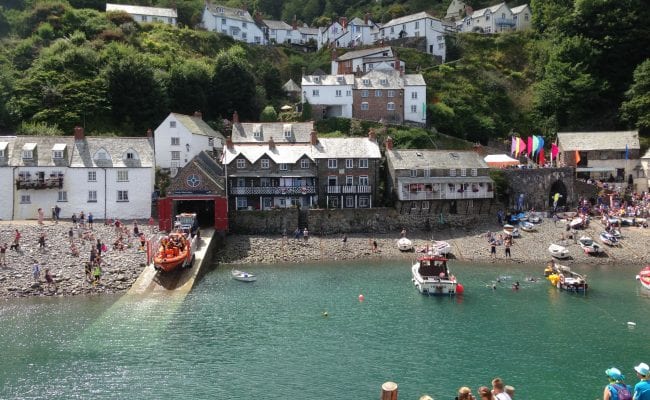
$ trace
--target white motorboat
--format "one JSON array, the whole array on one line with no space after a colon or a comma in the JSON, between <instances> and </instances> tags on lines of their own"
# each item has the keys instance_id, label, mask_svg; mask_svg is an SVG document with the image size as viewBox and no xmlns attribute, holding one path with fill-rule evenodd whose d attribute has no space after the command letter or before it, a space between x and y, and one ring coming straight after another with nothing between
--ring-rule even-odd
<instances>
[{"instance_id":1,"label":"white motorboat","mask_svg":"<svg viewBox=\"0 0 650 400\"><path fill-rule=\"evenodd\" d=\"M503 227L504 234L505 233L509 235L512 235L513 231L516 229L513 225L507 224L506 223Z\"/></svg>"},{"instance_id":2,"label":"white motorboat","mask_svg":"<svg viewBox=\"0 0 650 400\"><path fill-rule=\"evenodd\" d=\"M562 290L587 293L588 285L586 281L586 276L581 275L573 271L567 266L561 265L551 261L546 267L544 273L545 275L552 285Z\"/></svg>"},{"instance_id":3,"label":"white motorboat","mask_svg":"<svg viewBox=\"0 0 650 400\"><path fill-rule=\"evenodd\" d=\"M536 231L536 227L533 223L526 221L522 221L519 224L519 228L520 226L521 230L528 232Z\"/></svg>"},{"instance_id":4,"label":"white motorboat","mask_svg":"<svg viewBox=\"0 0 650 400\"><path fill-rule=\"evenodd\" d=\"M597 254L602 253L603 251L602 247L592 239L591 238L586 236L582 236L579 240L579 244L586 254L594 255Z\"/></svg>"},{"instance_id":5,"label":"white motorboat","mask_svg":"<svg viewBox=\"0 0 650 400\"><path fill-rule=\"evenodd\" d=\"M405 237L401 237L397 242L397 246L399 250L404 252L411 251L413 250L414 246L413 247L413 242L409 239Z\"/></svg>"},{"instance_id":6,"label":"white motorboat","mask_svg":"<svg viewBox=\"0 0 650 400\"><path fill-rule=\"evenodd\" d=\"M236 280L244 282L253 282L257 280L257 277L253 274L243 271L236 270L232 270L231 273L233 278Z\"/></svg>"},{"instance_id":7,"label":"white motorboat","mask_svg":"<svg viewBox=\"0 0 650 400\"><path fill-rule=\"evenodd\" d=\"M528 217L528 221L535 224L538 224L542 222L542 217L539 213L535 212L531 212Z\"/></svg>"},{"instance_id":8,"label":"white motorboat","mask_svg":"<svg viewBox=\"0 0 650 400\"><path fill-rule=\"evenodd\" d=\"M456 294L457 286L456 278L451 274L447 266L447 259L441 256L433 255L419 257L412 267L412 281L420 293L430 295L452 295Z\"/></svg>"},{"instance_id":9,"label":"white motorboat","mask_svg":"<svg viewBox=\"0 0 650 400\"><path fill-rule=\"evenodd\" d=\"M601 232L600 235L600 239L603 243L608 245L611 246L618 246L619 242L617 238L613 234L606 232Z\"/></svg>"},{"instance_id":10,"label":"white motorboat","mask_svg":"<svg viewBox=\"0 0 650 400\"><path fill-rule=\"evenodd\" d=\"M564 259L569 257L569 252L567 248L566 247L555 244L551 244L548 249L548 250L554 258Z\"/></svg>"},{"instance_id":11,"label":"white motorboat","mask_svg":"<svg viewBox=\"0 0 650 400\"><path fill-rule=\"evenodd\" d=\"M581 217L575 217L577 218L573 218L569 223L569 225L571 229L580 229L583 227L584 227L585 220Z\"/></svg>"}]
</instances>

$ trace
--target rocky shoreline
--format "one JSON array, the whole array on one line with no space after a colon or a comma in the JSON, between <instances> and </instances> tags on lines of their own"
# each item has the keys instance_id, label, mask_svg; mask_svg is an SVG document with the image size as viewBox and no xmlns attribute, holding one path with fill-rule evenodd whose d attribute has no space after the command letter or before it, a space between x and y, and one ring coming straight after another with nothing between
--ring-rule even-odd
<instances>
[{"instance_id":1,"label":"rocky shoreline","mask_svg":"<svg viewBox=\"0 0 650 400\"><path fill-rule=\"evenodd\" d=\"M69 229L73 226L68 220L56 224L46 220L42 226L35 221L2 221L0 225L0 245L13 243L15 228L21 232L21 251L6 250L6 266L0 266L0 298L35 296L54 296L87 295L124 292L128 290L145 267L146 253L139 248L139 242L131 233L129 245L123 250L112 249L112 244L119 235L112 225L96 224L90 232L109 248L102 256L102 276L98 284L92 284L85 278L84 265L89 259L90 249L96 242L83 238L83 229L74 229L74 241L81 253L77 258L70 253ZM485 222L479 226L438 230L431 232L406 232L417 248L424 248L431 239L448 241L452 248L452 258L466 262L478 262L544 264L551 258L547 250L550 243L564 244L572 256L562 264L629 264L642 266L650 262L647 250L650 246L650 230L636 227L622 228L623 241L620 247L605 247L606 254L597 257L586 255L575 241L567 238L566 222L545 219L533 233L522 232L522 237L514 240L511 259L505 259L504 246L497 246L497 258L491 258L486 233L492 230L497 236L503 232L496 223ZM308 241L301 238L274 236L228 235L223 246L218 248L214 259L223 264L261 264L380 259L385 260L412 260L416 255L412 252L401 253L396 246L400 231L393 234L349 234L345 243L342 236L320 236L312 234ZM577 236L587 235L595 239L604 228L599 221L593 220L588 228L578 231ZM32 269L35 261L41 265L40 279L33 278ZM47 285L44 274L44 268L49 268L55 283ZM44 250L39 249L38 237L45 232L46 246ZM140 227L149 235L156 236L155 228ZM125 225L131 232L134 224L130 222ZM377 252L372 248L376 240Z\"/></svg>"}]
</instances>

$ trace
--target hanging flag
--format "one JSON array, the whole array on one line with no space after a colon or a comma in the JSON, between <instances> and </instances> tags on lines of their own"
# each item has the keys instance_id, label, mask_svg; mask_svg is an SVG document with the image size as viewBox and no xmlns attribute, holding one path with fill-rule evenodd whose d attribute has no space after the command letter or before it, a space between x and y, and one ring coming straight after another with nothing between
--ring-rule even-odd
<instances>
[{"instance_id":1,"label":"hanging flag","mask_svg":"<svg viewBox=\"0 0 650 400\"><path fill-rule=\"evenodd\" d=\"M517 150L517 146L518 142L516 138L514 136L510 139L512 139L511 144L511 155L515 154L516 150Z\"/></svg>"},{"instance_id":2,"label":"hanging flag","mask_svg":"<svg viewBox=\"0 0 650 400\"><path fill-rule=\"evenodd\" d=\"M554 159L556 159L556 161L559 154L559 149L556 143L553 143L551 146L551 161Z\"/></svg>"},{"instance_id":3,"label":"hanging flag","mask_svg":"<svg viewBox=\"0 0 650 400\"><path fill-rule=\"evenodd\" d=\"M533 149L533 138L529 136L527 139L527 153L530 158L531 154L531 153Z\"/></svg>"},{"instance_id":4,"label":"hanging flag","mask_svg":"<svg viewBox=\"0 0 650 400\"><path fill-rule=\"evenodd\" d=\"M544 146L545 142L543 137L542 136L538 136L538 141L539 147L537 149L538 153L542 151L543 151Z\"/></svg>"},{"instance_id":5,"label":"hanging flag","mask_svg":"<svg viewBox=\"0 0 650 400\"><path fill-rule=\"evenodd\" d=\"M541 148L539 152L539 155L538 164L542 166L544 165L546 161L545 158L545 153L543 148Z\"/></svg>"},{"instance_id":6,"label":"hanging flag","mask_svg":"<svg viewBox=\"0 0 650 400\"><path fill-rule=\"evenodd\" d=\"M627 162L629 155L629 151L628 146L626 143L625 150L625 159Z\"/></svg>"},{"instance_id":7,"label":"hanging flag","mask_svg":"<svg viewBox=\"0 0 650 400\"><path fill-rule=\"evenodd\" d=\"M575 158L576 166L577 166L581 159L580 155L578 150L575 150Z\"/></svg>"},{"instance_id":8,"label":"hanging flag","mask_svg":"<svg viewBox=\"0 0 650 400\"><path fill-rule=\"evenodd\" d=\"M518 150L519 154L521 154L525 152L527 148L526 144L523 139L519 138L518 139Z\"/></svg>"},{"instance_id":9,"label":"hanging flag","mask_svg":"<svg viewBox=\"0 0 650 400\"><path fill-rule=\"evenodd\" d=\"M534 159L539 149L539 137L534 135L532 137L532 145L531 154L533 159Z\"/></svg>"}]
</instances>

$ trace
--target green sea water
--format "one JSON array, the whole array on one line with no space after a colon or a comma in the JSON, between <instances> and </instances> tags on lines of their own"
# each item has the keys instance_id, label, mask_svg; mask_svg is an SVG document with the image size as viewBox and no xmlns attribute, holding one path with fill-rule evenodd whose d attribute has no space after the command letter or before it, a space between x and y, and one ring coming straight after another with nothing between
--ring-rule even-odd
<instances>
[{"instance_id":1,"label":"green sea water","mask_svg":"<svg viewBox=\"0 0 650 400\"><path fill-rule=\"evenodd\" d=\"M577 271L587 273L591 288L586 296L558 291L541 278L543 266L450 263L453 272L465 287L464 296L437 298L420 295L411 283L408 262L390 262L327 263L304 265L265 265L241 267L259 276L255 284L233 281L229 267L217 267L205 275L187 297L121 298L117 296L18 299L0 302L0 399L378 399L382 382L393 381L399 384L399 399L417 399L425 393L437 399L453 399L457 387L487 385L497 375L516 387L518 399L601 399L606 367L617 366L634 382L633 364L650 361L650 296L634 278L641 266L573 266ZM513 291L510 287L515 280L521 281L521 290ZM491 281L503 277L496 290L491 290ZM527 276L541 277L537 283L525 282Z\"/></svg>"}]
</instances>

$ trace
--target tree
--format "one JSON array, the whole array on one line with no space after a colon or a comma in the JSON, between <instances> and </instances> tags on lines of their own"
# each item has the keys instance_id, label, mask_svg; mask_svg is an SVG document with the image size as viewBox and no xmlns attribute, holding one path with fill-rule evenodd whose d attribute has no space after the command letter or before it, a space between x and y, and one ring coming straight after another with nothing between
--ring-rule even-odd
<instances>
[{"instance_id":1,"label":"tree","mask_svg":"<svg viewBox=\"0 0 650 400\"><path fill-rule=\"evenodd\" d=\"M260 115L259 119L263 122L277 122L278 118L278 115L276 111L273 107L274 106L266 106Z\"/></svg>"},{"instance_id":2,"label":"tree","mask_svg":"<svg viewBox=\"0 0 650 400\"><path fill-rule=\"evenodd\" d=\"M622 118L635 126L641 130L650 133L650 58L637 66L634 72L634 81L630 88L625 94L627 99L622 105L621 110Z\"/></svg>"},{"instance_id":3,"label":"tree","mask_svg":"<svg viewBox=\"0 0 650 400\"><path fill-rule=\"evenodd\" d=\"M311 104L307 101L305 101L302 105L301 121L308 121L312 119L312 108Z\"/></svg>"},{"instance_id":4,"label":"tree","mask_svg":"<svg viewBox=\"0 0 650 400\"><path fill-rule=\"evenodd\" d=\"M209 83L211 79L211 72L209 67L204 63L194 60L187 60L189 61L172 66L169 76L168 92L170 101L169 106L172 111L186 114L190 114L196 111L200 111L207 110L208 108L210 94Z\"/></svg>"},{"instance_id":5,"label":"tree","mask_svg":"<svg viewBox=\"0 0 650 400\"><path fill-rule=\"evenodd\" d=\"M212 97L210 103L210 112L215 115L219 115L223 117L232 115L236 110L242 119L253 119L258 117L260 111L253 105L251 105L251 101L256 95L255 82L255 78L250 71L250 66L246 60L238 56L241 48L237 49L240 46L235 46L227 51L222 51L216 58L214 70L212 78Z\"/></svg>"},{"instance_id":6,"label":"tree","mask_svg":"<svg viewBox=\"0 0 650 400\"><path fill-rule=\"evenodd\" d=\"M264 88L268 99L279 99L285 97L285 93L282 87L282 83L279 70L268 61L263 61L257 65L256 75Z\"/></svg>"}]
</instances>

